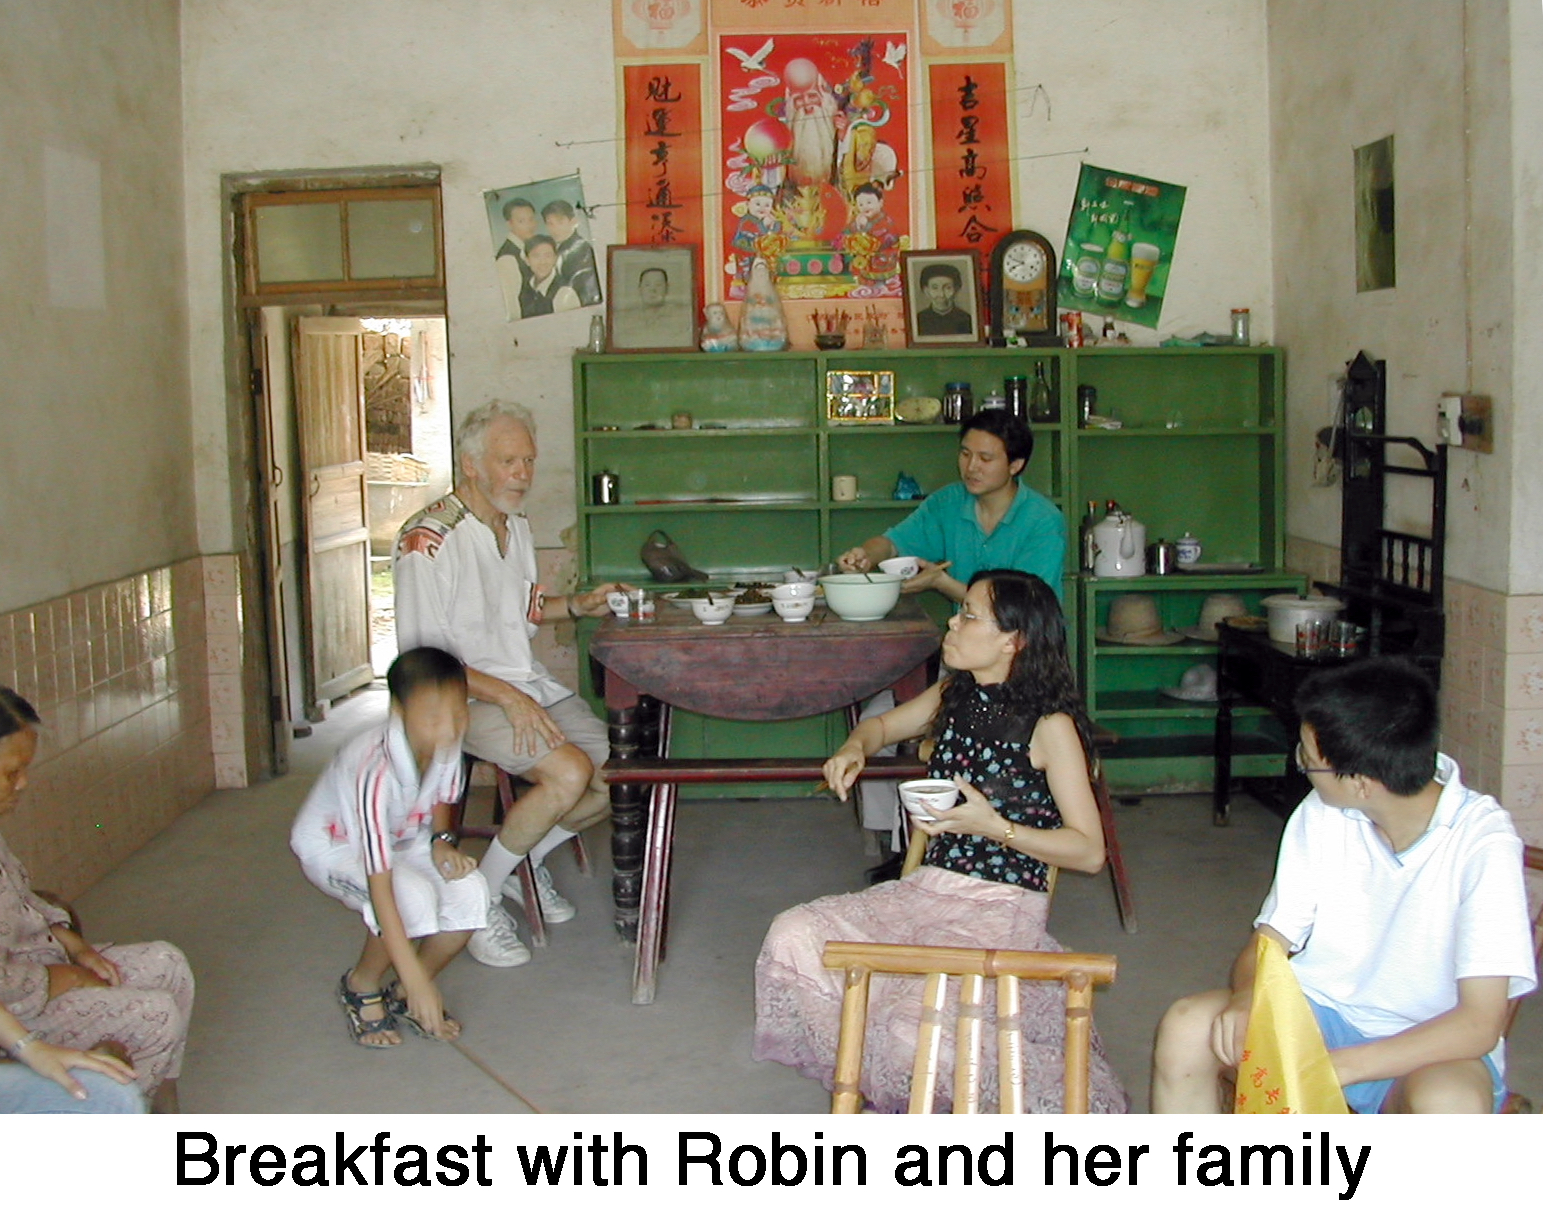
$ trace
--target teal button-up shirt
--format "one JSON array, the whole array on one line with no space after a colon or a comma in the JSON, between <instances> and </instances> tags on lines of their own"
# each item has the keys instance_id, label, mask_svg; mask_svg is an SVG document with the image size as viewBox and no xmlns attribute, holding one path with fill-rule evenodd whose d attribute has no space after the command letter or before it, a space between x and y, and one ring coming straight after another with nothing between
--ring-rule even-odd
<instances>
[{"instance_id":1,"label":"teal button-up shirt","mask_svg":"<svg viewBox=\"0 0 1543 1207\"><path fill-rule=\"evenodd\" d=\"M932 562L951 561L950 576L966 584L979 569L1011 568L1039 576L1061 600L1067 529L1065 518L1052 502L1020 481L1012 504L989 536L983 531L978 518L975 498L958 481L929 496L915 511L885 533L900 555L915 556Z\"/></svg>"}]
</instances>

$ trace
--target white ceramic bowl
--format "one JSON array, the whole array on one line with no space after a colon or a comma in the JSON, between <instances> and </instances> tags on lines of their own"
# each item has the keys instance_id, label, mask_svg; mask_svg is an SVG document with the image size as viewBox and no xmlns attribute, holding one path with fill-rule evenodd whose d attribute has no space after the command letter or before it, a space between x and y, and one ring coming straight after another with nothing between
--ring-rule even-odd
<instances>
[{"instance_id":1,"label":"white ceramic bowl","mask_svg":"<svg viewBox=\"0 0 1543 1207\"><path fill-rule=\"evenodd\" d=\"M883 573L896 575L903 580L913 577L920 570L920 561L917 557L909 556L899 556L879 561L878 568Z\"/></svg>"},{"instance_id":2,"label":"white ceramic bowl","mask_svg":"<svg viewBox=\"0 0 1543 1207\"><path fill-rule=\"evenodd\" d=\"M734 598L729 596L716 596L705 599L692 599L691 610L698 620L705 624L716 625L724 623L732 613L734 608Z\"/></svg>"},{"instance_id":3,"label":"white ceramic bowl","mask_svg":"<svg viewBox=\"0 0 1543 1207\"><path fill-rule=\"evenodd\" d=\"M814 606L814 599L807 598L774 598L773 606L777 613L784 621L792 623L804 621L812 611Z\"/></svg>"},{"instance_id":4,"label":"white ceramic bowl","mask_svg":"<svg viewBox=\"0 0 1543 1207\"><path fill-rule=\"evenodd\" d=\"M799 581L780 584L772 588L770 592L771 597L774 601L780 599L813 599L816 593L817 585L814 581Z\"/></svg>"},{"instance_id":5,"label":"white ceramic bowl","mask_svg":"<svg viewBox=\"0 0 1543 1207\"><path fill-rule=\"evenodd\" d=\"M783 579L785 583L794 583L803 582L814 583L819 577L821 572L817 570L807 570L791 569L783 573Z\"/></svg>"},{"instance_id":6,"label":"white ceramic bowl","mask_svg":"<svg viewBox=\"0 0 1543 1207\"><path fill-rule=\"evenodd\" d=\"M902 782L898 787L901 802L911 815L931 821L931 817L924 805L940 812L952 808L960 795L958 787L949 779L919 779Z\"/></svg>"},{"instance_id":7,"label":"white ceramic bowl","mask_svg":"<svg viewBox=\"0 0 1543 1207\"><path fill-rule=\"evenodd\" d=\"M871 574L848 573L825 576L819 580L824 591L827 604L841 619L851 621L868 621L881 619L888 614L898 601L902 579L898 575L879 573Z\"/></svg>"}]
</instances>

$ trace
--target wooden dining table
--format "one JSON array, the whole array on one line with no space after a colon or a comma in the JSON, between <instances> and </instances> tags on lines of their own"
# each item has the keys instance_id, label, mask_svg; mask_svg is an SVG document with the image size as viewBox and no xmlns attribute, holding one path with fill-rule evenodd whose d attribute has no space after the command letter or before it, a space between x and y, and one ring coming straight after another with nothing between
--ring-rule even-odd
<instances>
[{"instance_id":1,"label":"wooden dining table","mask_svg":"<svg viewBox=\"0 0 1543 1207\"><path fill-rule=\"evenodd\" d=\"M921 693L929 682L929 663L940 647L941 631L916 600L903 596L887 617L874 621L845 621L821 606L804 622L786 623L774 611L761 616L734 616L721 625L707 625L661 600L654 620L603 619L590 640L589 651L605 700L613 769L633 760L668 760L669 711L677 708L715 718L760 721L792 720L850 708L885 688L893 689L898 703ZM657 789L663 779L611 784L613 881L617 931L627 941L638 941L651 800L665 799L672 812L677 782L755 782L815 778L805 760L680 760L663 794ZM663 840L668 846L673 828L665 825Z\"/></svg>"}]
</instances>

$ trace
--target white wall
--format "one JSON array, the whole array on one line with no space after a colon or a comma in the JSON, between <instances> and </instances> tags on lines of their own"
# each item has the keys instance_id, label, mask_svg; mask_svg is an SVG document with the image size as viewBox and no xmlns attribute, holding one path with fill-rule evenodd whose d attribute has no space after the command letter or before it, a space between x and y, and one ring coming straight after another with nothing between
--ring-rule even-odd
<instances>
[{"instance_id":1,"label":"white wall","mask_svg":"<svg viewBox=\"0 0 1543 1207\"><path fill-rule=\"evenodd\" d=\"M0 569L0 613L191 556L198 551L195 537L184 306L178 19L176 0L123 0L109 22L92 0L0 1L0 160L8 169L0 199L0 367L0 532L6 533Z\"/></svg>"},{"instance_id":2,"label":"white wall","mask_svg":"<svg viewBox=\"0 0 1543 1207\"><path fill-rule=\"evenodd\" d=\"M1514 0L1510 5L1511 172L1510 179L1513 207L1513 313L1511 335L1514 401L1511 413L1511 458L1515 467L1512 497L1512 525L1509 543L1510 591L1515 594L1543 595L1543 541L1538 534L1537 519L1543 515L1543 473L1539 473L1539 450L1543 450L1543 290L1539 286L1537 267L1543 263L1543 6L1528 0Z\"/></svg>"},{"instance_id":3,"label":"white wall","mask_svg":"<svg viewBox=\"0 0 1543 1207\"><path fill-rule=\"evenodd\" d=\"M201 540L205 549L226 550L237 539L230 520L221 280L225 249L218 208L221 173L433 163L442 166L453 401L458 411L497 395L521 396L537 412L542 460L531 508L538 543L554 546L573 519L570 351L586 339L589 310L511 325L503 319L480 192L579 169L590 202L615 202L616 179L616 82L610 66L611 4L606 0L558 4L542 0L269 0L262 4L184 0L184 30L188 243ZM1263 8L1258 0L1165 0L1158 19L1149 0L1017 0L1018 138L1022 156L1087 148L1087 153L1019 162L1019 224L1038 228L1060 244L1081 159L1190 186L1163 331L1221 330L1231 306L1251 306L1258 338L1270 336L1270 238ZM595 243L618 242L619 210L605 207L595 215ZM1043 82L1053 107L1048 123L1043 99L1031 117L1028 86ZM554 145L567 140L602 140L567 150Z\"/></svg>"},{"instance_id":4,"label":"white wall","mask_svg":"<svg viewBox=\"0 0 1543 1207\"><path fill-rule=\"evenodd\" d=\"M1453 576L1494 590L1508 589L1512 556L1512 469L1520 448L1520 399L1512 380L1536 382L1535 373L1515 378L1514 348L1524 345L1516 304L1532 284L1512 274L1514 233L1538 247L1537 234L1516 219L1512 180L1513 138L1527 142L1534 163L1529 196L1538 205L1536 126L1512 129L1512 71L1505 66L1512 22L1536 25L1539 5L1493 0L1465 5L1451 0L1270 0L1268 6L1275 231L1277 338L1289 351L1288 532L1337 545L1340 492L1309 488L1313 431L1327 422L1326 384L1359 349L1388 362L1388 430L1433 442L1437 401L1442 392L1468 390L1493 395L1498 425L1495 455L1453 449L1450 462L1447 570ZM1352 149L1390 134L1395 138L1397 287L1363 294L1355 292ZM1416 515L1412 504L1394 518L1409 523ZM1536 76L1525 82L1537 109ZM1536 541L1526 556L1537 565Z\"/></svg>"}]
</instances>

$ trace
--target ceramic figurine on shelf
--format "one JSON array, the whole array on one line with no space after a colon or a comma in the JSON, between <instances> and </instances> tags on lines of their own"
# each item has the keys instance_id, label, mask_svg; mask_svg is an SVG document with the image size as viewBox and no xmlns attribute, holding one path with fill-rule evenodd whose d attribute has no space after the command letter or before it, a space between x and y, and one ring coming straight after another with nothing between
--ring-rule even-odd
<instances>
[{"instance_id":1,"label":"ceramic figurine on shelf","mask_svg":"<svg viewBox=\"0 0 1543 1207\"><path fill-rule=\"evenodd\" d=\"M907 501L923 498L923 493L916 479L902 470L898 475L893 492L893 498L898 501Z\"/></svg>"},{"instance_id":2,"label":"ceramic figurine on shelf","mask_svg":"<svg viewBox=\"0 0 1543 1207\"><path fill-rule=\"evenodd\" d=\"M751 267L739 322L739 346L744 351L781 351L788 346L788 330L786 320L770 269L765 260L758 257Z\"/></svg>"},{"instance_id":3,"label":"ceramic figurine on shelf","mask_svg":"<svg viewBox=\"0 0 1543 1207\"><path fill-rule=\"evenodd\" d=\"M708 303L704 310L704 322L700 344L703 352L715 352L734 351L739 348L739 339L728 313L726 306L720 302Z\"/></svg>"}]
</instances>

